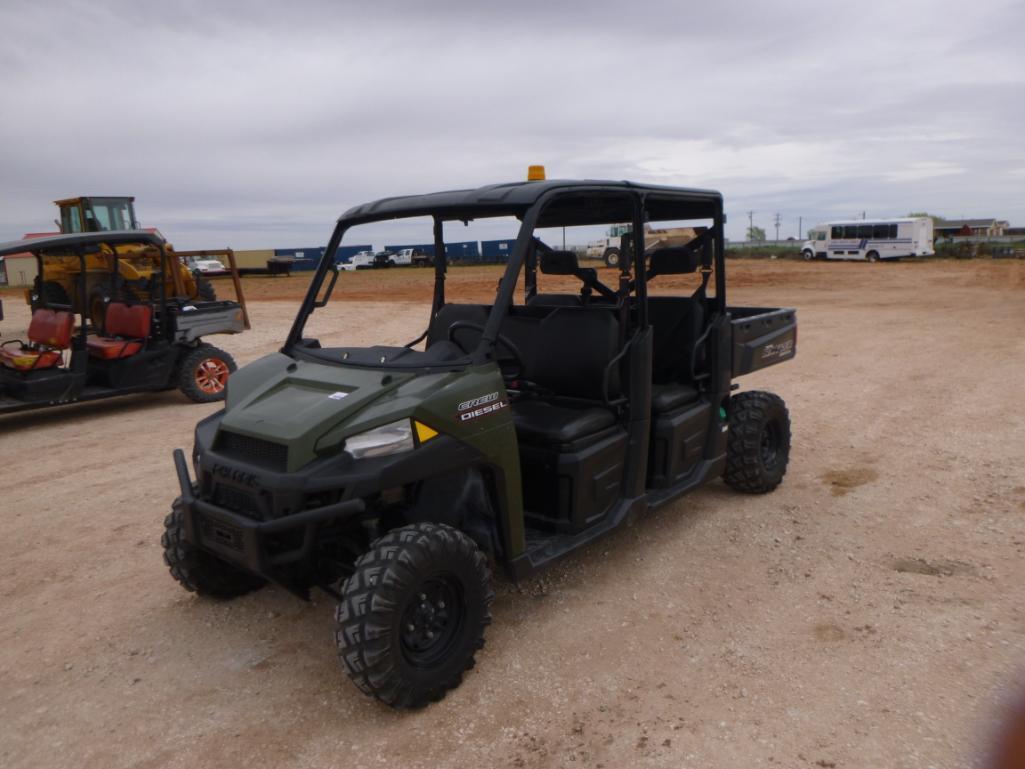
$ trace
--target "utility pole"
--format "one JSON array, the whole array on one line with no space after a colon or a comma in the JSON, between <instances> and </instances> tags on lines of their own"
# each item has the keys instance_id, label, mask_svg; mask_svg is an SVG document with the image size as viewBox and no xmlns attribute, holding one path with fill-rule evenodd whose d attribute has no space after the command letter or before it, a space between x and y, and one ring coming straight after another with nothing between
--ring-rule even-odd
<instances>
[{"instance_id":1,"label":"utility pole","mask_svg":"<svg viewBox=\"0 0 1025 769\"><path fill-rule=\"evenodd\" d=\"M775 240L778 244L779 240L779 231L781 223L781 216L779 212L777 212L774 218L774 222L776 234Z\"/></svg>"},{"instance_id":2,"label":"utility pole","mask_svg":"<svg viewBox=\"0 0 1025 769\"><path fill-rule=\"evenodd\" d=\"M753 217L754 211L750 209L747 213L749 217L749 227L747 240L750 241L753 237L753 229L754 231L753 222Z\"/></svg>"},{"instance_id":3,"label":"utility pole","mask_svg":"<svg viewBox=\"0 0 1025 769\"><path fill-rule=\"evenodd\" d=\"M803 240L803 217L799 215L799 225L798 236L797 240Z\"/></svg>"}]
</instances>

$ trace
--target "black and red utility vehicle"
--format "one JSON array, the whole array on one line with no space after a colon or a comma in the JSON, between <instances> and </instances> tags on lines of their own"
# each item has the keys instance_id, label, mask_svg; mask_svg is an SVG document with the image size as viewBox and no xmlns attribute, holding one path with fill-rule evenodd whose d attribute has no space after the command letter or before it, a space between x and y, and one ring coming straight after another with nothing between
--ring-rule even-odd
<instances>
[{"instance_id":1,"label":"black and red utility vehicle","mask_svg":"<svg viewBox=\"0 0 1025 769\"><path fill-rule=\"evenodd\" d=\"M35 256L40 274L50 260L77 261L84 276L88 259L106 257L111 284L101 326L96 328L82 309L88 306L85 280L78 281L78 312L69 304L54 303L45 296L34 297L34 311L24 339L0 340L0 414L147 391L179 388L194 402L208 402L223 399L229 374L237 368L230 354L201 340L203 336L218 333L238 333L249 327L242 296L239 301L205 301L168 297L163 277L174 265L175 257L166 250L164 240L157 234L137 230L71 234L0 244L0 256L28 251ZM160 270L154 274L151 289L144 301L116 281L119 244L149 245L160 249Z\"/></svg>"}]
</instances>

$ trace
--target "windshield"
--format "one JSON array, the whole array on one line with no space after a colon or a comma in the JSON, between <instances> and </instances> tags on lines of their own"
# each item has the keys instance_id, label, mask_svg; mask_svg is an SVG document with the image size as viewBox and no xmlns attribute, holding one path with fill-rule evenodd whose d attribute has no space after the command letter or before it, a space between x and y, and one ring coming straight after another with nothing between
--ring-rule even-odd
<instances>
[{"instance_id":1,"label":"windshield","mask_svg":"<svg viewBox=\"0 0 1025 769\"><path fill-rule=\"evenodd\" d=\"M138 228L131 203L127 198L92 198L84 202L85 231L93 231L129 230Z\"/></svg>"},{"instance_id":2,"label":"windshield","mask_svg":"<svg viewBox=\"0 0 1025 769\"><path fill-rule=\"evenodd\" d=\"M632 250L638 239L630 234L634 225L622 225L635 214L637 200L631 191L583 188L556 195L515 215L463 207L458 221L411 216L348 225L342 219L313 280L284 349L288 354L343 366L448 370L502 358L501 329L519 315L536 315L557 306L633 306L637 300ZM651 290L656 293L684 290L689 295L707 283L710 300L725 309L721 269L721 198L698 195L690 197L658 191L645 198L643 247L647 258L654 249L680 249L690 242L706 264L716 263L715 281L708 284L708 275L666 273L665 261ZM399 252L411 249L425 257L417 260L378 259L359 264L362 253ZM593 246L614 227L622 234L600 249ZM638 305L636 320L644 322L644 305Z\"/></svg>"},{"instance_id":3,"label":"windshield","mask_svg":"<svg viewBox=\"0 0 1025 769\"><path fill-rule=\"evenodd\" d=\"M427 332L439 292L443 292L445 303L492 305L521 223L511 216L442 223L446 257L441 277L442 289L437 286L434 234L434 219L430 217L412 217L352 226L346 230L334 255L332 270L320 284L317 299L323 303L306 320L302 337L317 340L321 351L313 356L343 365L406 366L465 365L468 351L439 346L429 356ZM401 255L423 254L429 258L415 261ZM357 350L369 348L374 352L364 355ZM328 298L332 280L336 282Z\"/></svg>"}]
</instances>

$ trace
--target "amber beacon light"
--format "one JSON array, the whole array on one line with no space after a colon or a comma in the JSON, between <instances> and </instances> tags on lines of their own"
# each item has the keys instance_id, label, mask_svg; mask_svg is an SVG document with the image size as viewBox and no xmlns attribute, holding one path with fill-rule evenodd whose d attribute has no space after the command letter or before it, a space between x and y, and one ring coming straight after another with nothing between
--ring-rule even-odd
<instances>
[{"instance_id":1,"label":"amber beacon light","mask_svg":"<svg viewBox=\"0 0 1025 769\"><path fill-rule=\"evenodd\" d=\"M545 167L542 165L530 165L528 168L527 181L542 181L546 179L545 172Z\"/></svg>"}]
</instances>

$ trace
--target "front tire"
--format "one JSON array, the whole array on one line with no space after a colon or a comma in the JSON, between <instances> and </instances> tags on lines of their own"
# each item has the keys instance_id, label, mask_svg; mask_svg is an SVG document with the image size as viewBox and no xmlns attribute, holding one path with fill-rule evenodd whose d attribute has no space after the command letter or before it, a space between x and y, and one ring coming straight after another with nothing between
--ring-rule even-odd
<instances>
[{"instance_id":1,"label":"front tire","mask_svg":"<svg viewBox=\"0 0 1025 769\"><path fill-rule=\"evenodd\" d=\"M805 250L802 252L802 256L805 261L809 261L813 260L814 256L813 252L809 250Z\"/></svg>"},{"instance_id":2,"label":"front tire","mask_svg":"<svg viewBox=\"0 0 1025 769\"><path fill-rule=\"evenodd\" d=\"M396 528L372 544L370 551L357 560L354 571L341 588L343 599L336 609L336 646L340 659L357 688L394 708L416 708L438 700L461 683L463 673L474 665L475 652L484 645L484 629L491 622L490 605L494 597L486 558L469 537L457 530L441 524L422 523Z\"/></svg>"},{"instance_id":3,"label":"front tire","mask_svg":"<svg viewBox=\"0 0 1025 769\"><path fill-rule=\"evenodd\" d=\"M787 469L791 444L791 425L788 411L782 398L772 393L761 391L751 391L738 394L730 400L729 426L727 448L727 463L723 481L732 488L747 493L764 493L774 490L781 482Z\"/></svg>"},{"instance_id":4,"label":"front tire","mask_svg":"<svg viewBox=\"0 0 1025 769\"><path fill-rule=\"evenodd\" d=\"M225 396L228 378L238 368L230 354L212 345L202 344L188 352L179 364L178 388L195 403L206 403L223 400Z\"/></svg>"},{"instance_id":5,"label":"front tire","mask_svg":"<svg viewBox=\"0 0 1025 769\"><path fill-rule=\"evenodd\" d=\"M867 261L871 263L875 263L879 261L879 254L875 251L869 251L866 256Z\"/></svg>"},{"instance_id":6,"label":"front tire","mask_svg":"<svg viewBox=\"0 0 1025 769\"><path fill-rule=\"evenodd\" d=\"M603 261L607 267L617 268L620 266L621 254L620 250L615 248L608 248L603 255Z\"/></svg>"},{"instance_id":7,"label":"front tire","mask_svg":"<svg viewBox=\"0 0 1025 769\"><path fill-rule=\"evenodd\" d=\"M186 590L205 596L220 599L229 599L241 596L260 588L265 584L263 579L244 572L206 552L199 549L185 539L184 514L180 500L176 500L169 515L164 519L165 530L161 537L164 561L174 579Z\"/></svg>"}]
</instances>

